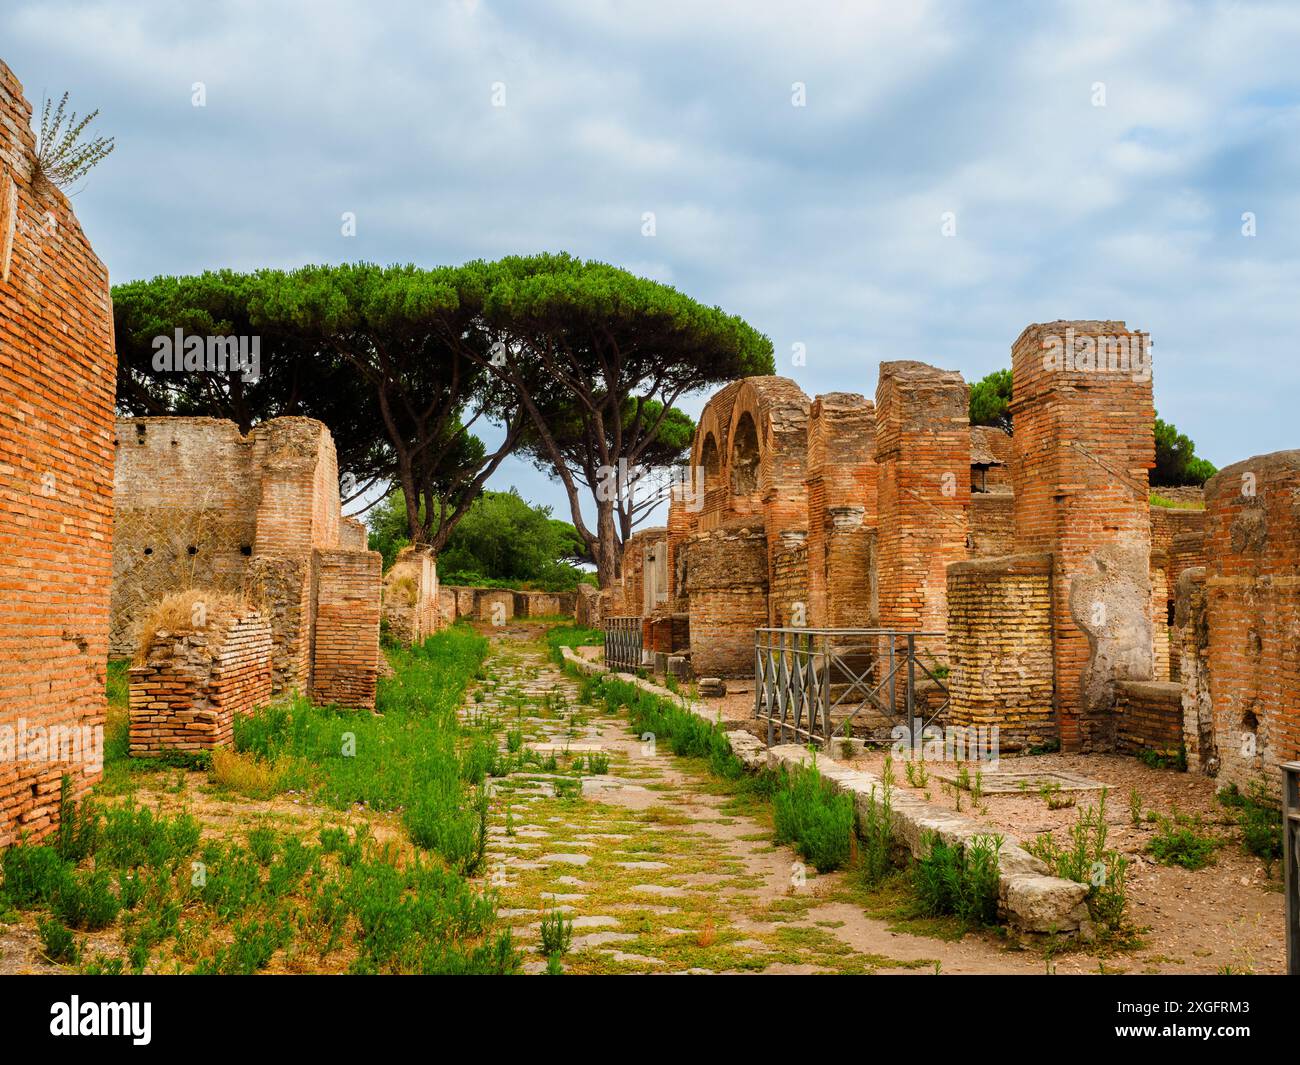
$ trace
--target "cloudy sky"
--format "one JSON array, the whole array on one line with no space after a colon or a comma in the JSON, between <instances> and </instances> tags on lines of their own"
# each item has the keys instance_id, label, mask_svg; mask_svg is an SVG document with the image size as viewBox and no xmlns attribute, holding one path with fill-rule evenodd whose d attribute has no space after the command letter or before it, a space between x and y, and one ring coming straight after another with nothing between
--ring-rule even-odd
<instances>
[{"instance_id":1,"label":"cloudy sky","mask_svg":"<svg viewBox=\"0 0 1300 1065\"><path fill-rule=\"evenodd\" d=\"M1300 6L1286 3L999 3L799 2L364 0L2 0L0 50L34 101L69 90L75 109L101 108L98 126L118 147L75 195L76 212L116 282L166 273L357 260L435 264L553 249L613 262L743 316L773 339L779 369L808 391L873 391L880 359L917 358L962 371L970 381L1009 363L1009 345L1028 322L1112 317L1152 333L1156 403L1217 464L1297 445L1300 303ZM514 463L495 478L565 512L562 493L531 467ZM356 213L356 236L341 235L343 213ZM791 366L794 345L804 345L807 365ZM655 213L655 235L643 236L644 213ZM955 215L955 235L943 235L945 212ZM1247 211L1257 235L1242 235Z\"/></svg>"}]
</instances>

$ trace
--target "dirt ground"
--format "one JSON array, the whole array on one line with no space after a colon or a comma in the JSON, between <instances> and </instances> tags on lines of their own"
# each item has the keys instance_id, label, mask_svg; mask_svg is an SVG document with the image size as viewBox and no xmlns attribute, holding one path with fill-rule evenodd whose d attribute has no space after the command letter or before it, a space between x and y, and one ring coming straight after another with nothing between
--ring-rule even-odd
<instances>
[{"instance_id":1,"label":"dirt ground","mask_svg":"<svg viewBox=\"0 0 1300 1065\"><path fill-rule=\"evenodd\" d=\"M1285 973L1284 906L1280 861L1267 871L1264 862L1245 851L1233 812L1217 802L1214 779L1170 769L1153 768L1135 758L1118 755L1053 754L1004 756L999 765L1002 771L1042 773L1065 770L1107 786L1106 811L1110 845L1129 858L1130 914L1143 933L1144 947L1130 958L1134 971L1200 973L1226 971ZM1081 809L1098 802L1099 791L1074 791L1075 805L1052 811L1039 791L985 796L980 809L974 809L968 794L963 794L962 813L1024 843L1047 831L1063 840ZM1179 814L1202 818L1207 829L1220 838L1213 865L1196 871L1156 863L1146 849L1158 826L1151 813L1167 817ZM727 696L698 700L719 709L728 726L763 733L753 718L753 687L729 682ZM926 788L910 787L901 764L894 765L898 786L922 798L928 789L934 803L954 810L953 789L945 789L937 777L956 769L927 763L931 778ZM847 764L879 775L889 751L867 750ZM1129 807L1136 790L1144 816L1135 827Z\"/></svg>"}]
</instances>

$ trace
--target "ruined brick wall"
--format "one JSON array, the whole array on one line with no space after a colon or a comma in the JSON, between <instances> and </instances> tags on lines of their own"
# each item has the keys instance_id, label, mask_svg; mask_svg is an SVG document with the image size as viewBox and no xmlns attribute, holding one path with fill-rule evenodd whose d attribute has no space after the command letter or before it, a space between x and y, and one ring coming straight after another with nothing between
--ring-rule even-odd
<instances>
[{"instance_id":1,"label":"ruined brick wall","mask_svg":"<svg viewBox=\"0 0 1300 1065\"><path fill-rule=\"evenodd\" d=\"M341 530L337 468L333 442L325 425L310 418L274 418L242 436L234 423L223 419L162 417L121 419L116 423L114 492L116 531L113 547L112 654L123 657L136 651L136 624L150 605L174 592L200 586L238 593L254 556L308 558L313 548L337 549Z\"/></svg>"},{"instance_id":2,"label":"ruined brick wall","mask_svg":"<svg viewBox=\"0 0 1300 1065\"><path fill-rule=\"evenodd\" d=\"M1256 779L1277 795L1280 763L1300 758L1300 503L1300 449L1253 457L1225 468L1206 484L1206 570L1207 664L1220 782L1245 789Z\"/></svg>"},{"instance_id":3,"label":"ruined brick wall","mask_svg":"<svg viewBox=\"0 0 1300 1065\"><path fill-rule=\"evenodd\" d=\"M1168 603L1166 599L1167 575L1169 564L1167 552L1152 550L1149 566L1151 597L1150 607L1153 656L1152 677L1153 681L1169 681L1171 674L1171 628L1168 618Z\"/></svg>"},{"instance_id":4,"label":"ruined brick wall","mask_svg":"<svg viewBox=\"0 0 1300 1065\"><path fill-rule=\"evenodd\" d=\"M667 582L667 569L668 565L667 546L668 530L662 526L640 530L630 536L624 544L622 558L622 601L628 613L635 616L649 616L667 604L668 597Z\"/></svg>"},{"instance_id":5,"label":"ruined brick wall","mask_svg":"<svg viewBox=\"0 0 1300 1065\"><path fill-rule=\"evenodd\" d=\"M1146 475L1154 463L1153 413L1150 373L1143 374L1134 356L1145 342L1145 334L1128 330L1122 322L1079 321L1029 325L1012 347L1016 543L1020 551L1051 552L1054 561L1053 588L1057 700L1062 746L1069 751L1088 747L1092 723L1108 722L1114 683L1120 679L1151 679L1152 673L1149 494ZM1116 355L1122 344L1128 361L1122 364Z\"/></svg>"},{"instance_id":6,"label":"ruined brick wall","mask_svg":"<svg viewBox=\"0 0 1300 1065\"><path fill-rule=\"evenodd\" d=\"M1188 770L1210 776L1217 775L1219 763L1215 740L1213 707L1210 687L1208 654L1209 644L1205 568L1194 567L1183 571L1179 576L1176 593L1175 637L1178 649L1183 731Z\"/></svg>"},{"instance_id":7,"label":"ruined brick wall","mask_svg":"<svg viewBox=\"0 0 1300 1065\"><path fill-rule=\"evenodd\" d=\"M112 524L112 428L116 368L107 270L93 252L65 196L45 182L32 183L34 148L30 107L14 74L0 61L0 662L0 742L17 740L23 729L76 730L76 736L99 737L105 718L105 665L108 643ZM61 776L70 775L74 797L81 797L100 774L99 743L92 740L93 753L55 747L53 758L13 751L0 765L0 848L14 841L21 832L37 839L57 820Z\"/></svg>"},{"instance_id":8,"label":"ruined brick wall","mask_svg":"<svg viewBox=\"0 0 1300 1065\"><path fill-rule=\"evenodd\" d=\"M475 598L477 618L481 621L493 624L502 624L515 616L515 596L513 591L484 589L477 592Z\"/></svg>"},{"instance_id":9,"label":"ruined brick wall","mask_svg":"<svg viewBox=\"0 0 1300 1065\"><path fill-rule=\"evenodd\" d=\"M769 624L778 627L804 627L810 624L808 602L810 598L808 584L809 569L807 543L807 533L800 529L790 529L783 533L773 566L769 587Z\"/></svg>"},{"instance_id":10,"label":"ruined brick wall","mask_svg":"<svg viewBox=\"0 0 1300 1065\"><path fill-rule=\"evenodd\" d=\"M243 594L270 622L272 633L272 691L307 693L311 677L315 612L311 559L307 557L256 556L249 559L242 587Z\"/></svg>"},{"instance_id":11,"label":"ruined brick wall","mask_svg":"<svg viewBox=\"0 0 1300 1065\"><path fill-rule=\"evenodd\" d=\"M743 514L756 500L767 537L767 565L769 585L787 532L807 529L806 457L808 444L809 399L793 380L777 376L746 378L737 394L730 437L731 449L732 506L735 513ZM757 475L755 492L747 496L740 492L739 456L745 436L742 425L751 423L757 431ZM767 624L774 622L775 608L769 603Z\"/></svg>"},{"instance_id":12,"label":"ruined brick wall","mask_svg":"<svg viewBox=\"0 0 1300 1065\"><path fill-rule=\"evenodd\" d=\"M583 584L578 587L575 599L575 619L578 624L591 628L598 628L602 627L601 602L599 590L591 585Z\"/></svg>"},{"instance_id":13,"label":"ruined brick wall","mask_svg":"<svg viewBox=\"0 0 1300 1065\"><path fill-rule=\"evenodd\" d=\"M969 503L970 438L968 416L968 389L959 372L941 370L916 361L882 362L876 397L876 460L878 472L878 527L877 558L880 626L889 628L943 632L948 621L946 567L967 558L967 510Z\"/></svg>"},{"instance_id":14,"label":"ruined brick wall","mask_svg":"<svg viewBox=\"0 0 1300 1065\"><path fill-rule=\"evenodd\" d=\"M699 419L692 450L692 468L702 470L704 489L704 499L692 517L691 533L716 528L729 512L731 478L728 463L731 452L729 435L731 430L733 407L744 380L737 380L726 385L708 400Z\"/></svg>"},{"instance_id":15,"label":"ruined brick wall","mask_svg":"<svg viewBox=\"0 0 1300 1065\"><path fill-rule=\"evenodd\" d=\"M360 520L349 517L340 519L338 547L345 550L364 551L369 549L369 535L366 525Z\"/></svg>"},{"instance_id":16,"label":"ruined brick wall","mask_svg":"<svg viewBox=\"0 0 1300 1065\"><path fill-rule=\"evenodd\" d=\"M1178 655L1175 636L1172 631L1176 587L1179 574L1186 568L1204 564L1205 513L1203 509L1177 509L1153 505L1150 509L1152 534L1151 559L1153 641L1155 649L1154 677L1159 680L1178 679Z\"/></svg>"},{"instance_id":17,"label":"ruined brick wall","mask_svg":"<svg viewBox=\"0 0 1300 1065\"><path fill-rule=\"evenodd\" d=\"M118 420L115 425L115 528L113 556L111 655L126 658L137 651L137 623L153 604L175 591L203 587L230 593L240 592L257 536L258 482L252 468L255 439L243 437L234 421L206 418L141 418Z\"/></svg>"},{"instance_id":18,"label":"ruined brick wall","mask_svg":"<svg viewBox=\"0 0 1300 1065\"><path fill-rule=\"evenodd\" d=\"M1014 507L1014 496L1012 492L999 490L990 492L972 492L970 498L968 541L968 550L971 558L995 557L1015 553L1016 543Z\"/></svg>"},{"instance_id":19,"label":"ruined brick wall","mask_svg":"<svg viewBox=\"0 0 1300 1065\"><path fill-rule=\"evenodd\" d=\"M409 646L422 641L441 627L440 593L435 562L429 550L423 547L408 546L400 550L393 565L383 577L381 605L383 623L392 639Z\"/></svg>"},{"instance_id":20,"label":"ruined brick wall","mask_svg":"<svg viewBox=\"0 0 1300 1065\"><path fill-rule=\"evenodd\" d=\"M267 703L271 697L271 627L269 621L256 611L248 611L239 616L213 624L206 629L156 633L141 651L143 661L129 669L129 744L132 757L158 757L166 751L200 751L233 744L233 719Z\"/></svg>"},{"instance_id":21,"label":"ruined brick wall","mask_svg":"<svg viewBox=\"0 0 1300 1065\"><path fill-rule=\"evenodd\" d=\"M699 514L703 507L702 474L688 469L687 474L689 479L685 490L675 492L670 500L666 540L668 595L668 609L674 612L683 612L687 609L685 595L680 578L680 570L682 558L682 546L687 538L697 530Z\"/></svg>"},{"instance_id":22,"label":"ruined brick wall","mask_svg":"<svg viewBox=\"0 0 1300 1065\"><path fill-rule=\"evenodd\" d=\"M689 616L692 668L696 676L752 677L754 665L754 630L768 623L767 537L761 522L728 526L694 535L686 544L686 584L690 605Z\"/></svg>"},{"instance_id":23,"label":"ruined brick wall","mask_svg":"<svg viewBox=\"0 0 1300 1065\"><path fill-rule=\"evenodd\" d=\"M1014 445L1011 436L999 428L972 425L970 429L971 443L971 491L987 491L1010 490L1013 484L1011 465L1014 459Z\"/></svg>"},{"instance_id":24,"label":"ruined brick wall","mask_svg":"<svg viewBox=\"0 0 1300 1065\"><path fill-rule=\"evenodd\" d=\"M1016 750L1045 743L1057 737L1053 690L1051 559L1045 553L959 562L947 570L947 639L951 701L948 719L951 726L999 727L999 744L1003 750Z\"/></svg>"},{"instance_id":25,"label":"ruined brick wall","mask_svg":"<svg viewBox=\"0 0 1300 1065\"><path fill-rule=\"evenodd\" d=\"M808 424L807 474L807 545L808 625L815 627L871 627L875 622L872 564L877 513L876 425L874 404L857 393L833 393L816 397L811 406Z\"/></svg>"},{"instance_id":26,"label":"ruined brick wall","mask_svg":"<svg viewBox=\"0 0 1300 1065\"><path fill-rule=\"evenodd\" d=\"M1115 750L1124 754L1151 752L1165 759L1177 759L1183 746L1183 715L1181 699L1182 691L1180 684L1168 682L1118 681L1116 685L1115 716Z\"/></svg>"},{"instance_id":27,"label":"ruined brick wall","mask_svg":"<svg viewBox=\"0 0 1300 1065\"><path fill-rule=\"evenodd\" d=\"M367 709L374 708L378 671L382 557L379 553L336 550L313 551L313 582L316 589L314 651L311 692L312 702Z\"/></svg>"}]
</instances>

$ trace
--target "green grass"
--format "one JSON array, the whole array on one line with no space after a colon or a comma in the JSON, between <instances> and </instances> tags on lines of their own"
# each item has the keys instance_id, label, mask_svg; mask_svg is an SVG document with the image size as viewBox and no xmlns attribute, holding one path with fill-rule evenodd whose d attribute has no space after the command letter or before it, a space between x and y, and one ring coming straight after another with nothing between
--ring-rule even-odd
<instances>
[{"instance_id":1,"label":"green grass","mask_svg":"<svg viewBox=\"0 0 1300 1065\"><path fill-rule=\"evenodd\" d=\"M779 783L773 799L777 844L792 843L801 856L812 863L819 873L840 869L850 861L855 817L852 798L823 777L814 765L779 772Z\"/></svg>"},{"instance_id":2,"label":"green grass","mask_svg":"<svg viewBox=\"0 0 1300 1065\"><path fill-rule=\"evenodd\" d=\"M1213 863L1218 840L1203 830L1199 820L1181 814L1173 817L1158 817L1159 829L1148 845L1148 851L1161 864L1178 866L1193 871L1203 868Z\"/></svg>"},{"instance_id":3,"label":"green grass","mask_svg":"<svg viewBox=\"0 0 1300 1065\"><path fill-rule=\"evenodd\" d=\"M563 664L560 647L603 646L604 640L604 630L595 629L573 623L551 627L546 634L546 641L551 659L557 664Z\"/></svg>"},{"instance_id":4,"label":"green grass","mask_svg":"<svg viewBox=\"0 0 1300 1065\"><path fill-rule=\"evenodd\" d=\"M1238 824L1241 830L1243 845L1249 853L1264 860L1268 874L1272 875L1273 866L1283 855L1283 825L1281 805L1267 794L1261 783L1255 781L1244 796L1235 785L1230 785L1219 794L1219 800L1222 805L1236 810Z\"/></svg>"},{"instance_id":5,"label":"green grass","mask_svg":"<svg viewBox=\"0 0 1300 1065\"><path fill-rule=\"evenodd\" d=\"M485 766L459 725L457 713L467 685L482 665L488 642L467 627L455 626L412 649L390 651L395 675L380 680L377 715L310 706L304 699L275 704L237 721L235 757L270 780L289 779L321 803L344 810L356 803L398 813L416 850L376 842L364 823L353 831L324 825L315 839L254 822L236 841L202 839L198 823L186 813L167 815L131 800L107 807L92 799L76 807L65 801L59 834L42 846L17 843L0 855L0 910L37 911L43 951L53 960L73 965L80 957L84 973L163 971L244 974L266 970L279 958L313 970L347 968L354 973L500 973L517 971L521 960L509 931L497 924L495 895L468 881L485 854L486 797L471 778L483 779ZM86 958L78 932L110 932L121 950ZM160 763L127 759L122 751L118 782L125 789ZM125 671L110 665L110 688Z\"/></svg>"},{"instance_id":6,"label":"green grass","mask_svg":"<svg viewBox=\"0 0 1300 1065\"><path fill-rule=\"evenodd\" d=\"M1205 510L1204 502L1181 502L1170 499L1153 490L1149 496L1149 505L1172 509L1195 510Z\"/></svg>"},{"instance_id":7,"label":"green grass","mask_svg":"<svg viewBox=\"0 0 1300 1065\"><path fill-rule=\"evenodd\" d=\"M964 845L946 845L934 832L927 836L928 851L913 866L913 880L922 909L931 916L953 915L969 926L996 924L999 887L999 856L1004 837L994 835L974 836Z\"/></svg>"}]
</instances>

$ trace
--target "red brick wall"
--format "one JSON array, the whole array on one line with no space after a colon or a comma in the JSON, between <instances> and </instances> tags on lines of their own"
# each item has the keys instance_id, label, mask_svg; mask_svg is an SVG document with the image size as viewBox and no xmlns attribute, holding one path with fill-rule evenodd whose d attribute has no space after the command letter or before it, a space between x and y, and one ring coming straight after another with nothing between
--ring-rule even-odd
<instances>
[{"instance_id":1,"label":"red brick wall","mask_svg":"<svg viewBox=\"0 0 1300 1065\"><path fill-rule=\"evenodd\" d=\"M112 529L113 407L116 373L107 269L96 257L64 195L43 182L33 186L30 177L35 142L30 127L31 110L13 73L0 61L0 663L0 730L13 738L29 727L102 730L106 709L104 687L108 643ZM57 818L61 775L70 774L75 796L82 795L100 774L99 759L84 757L78 762L21 758L15 745L13 761L0 762L0 848L24 832L34 839L48 831Z\"/></svg>"},{"instance_id":2,"label":"red brick wall","mask_svg":"<svg viewBox=\"0 0 1300 1065\"><path fill-rule=\"evenodd\" d=\"M870 577L872 534L877 522L877 472L875 460L876 431L874 403L855 393L833 393L817 397L811 406L808 428L807 490L808 522L808 624L815 627L868 627L875 623Z\"/></svg>"},{"instance_id":3,"label":"red brick wall","mask_svg":"<svg viewBox=\"0 0 1300 1065\"><path fill-rule=\"evenodd\" d=\"M937 369L917 361L882 362L876 398L876 460L878 472L878 525L877 560L880 626L942 633L947 625L946 566L967 559L967 509L969 505L970 437L968 415L968 388L959 373Z\"/></svg>"},{"instance_id":4,"label":"red brick wall","mask_svg":"<svg viewBox=\"0 0 1300 1065\"><path fill-rule=\"evenodd\" d=\"M254 611L207 630L157 634L145 652L145 663L130 668L130 754L136 757L157 757L167 750L196 751L233 745L233 719L267 703L271 697L271 624L266 618Z\"/></svg>"},{"instance_id":5,"label":"red brick wall","mask_svg":"<svg viewBox=\"0 0 1300 1065\"><path fill-rule=\"evenodd\" d=\"M1013 387L1015 514L1018 551L1051 551L1054 561L1053 589L1057 698L1062 746L1071 751L1087 745L1090 719L1108 720L1115 680L1152 677L1149 495L1146 472L1154 465L1152 382L1131 363L1129 371L1088 369L1087 355L1110 337L1137 346L1146 336L1118 322L1082 321L1029 325L1013 345ZM1061 355L1069 337L1078 350L1068 365Z\"/></svg>"},{"instance_id":6,"label":"red brick wall","mask_svg":"<svg viewBox=\"0 0 1300 1065\"><path fill-rule=\"evenodd\" d=\"M1015 506L1013 493L1009 491L973 492L970 497L969 524L969 553L972 558L995 557L1015 553L1016 545L1014 510Z\"/></svg>"},{"instance_id":7,"label":"red brick wall","mask_svg":"<svg viewBox=\"0 0 1300 1065\"><path fill-rule=\"evenodd\" d=\"M1276 794L1279 779L1278 764L1300 758L1300 506L1300 449L1257 456L1225 468L1206 484L1207 522L1206 610L1208 634L1207 667L1221 782L1245 789L1252 780L1261 780Z\"/></svg>"},{"instance_id":8,"label":"red brick wall","mask_svg":"<svg viewBox=\"0 0 1300 1065\"><path fill-rule=\"evenodd\" d=\"M377 552L357 552L334 550L319 550L314 553L314 581L316 592L312 701L323 704L337 703L345 708L374 708L379 655L380 579L382 556Z\"/></svg>"}]
</instances>

